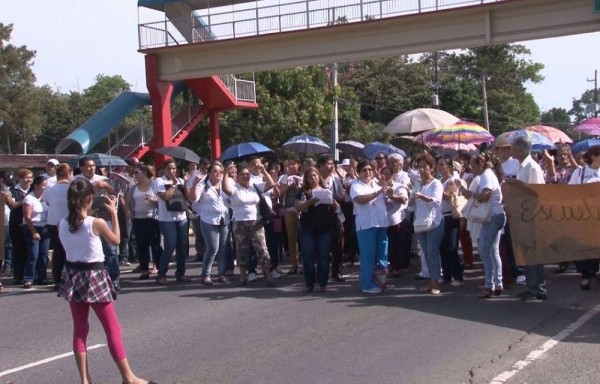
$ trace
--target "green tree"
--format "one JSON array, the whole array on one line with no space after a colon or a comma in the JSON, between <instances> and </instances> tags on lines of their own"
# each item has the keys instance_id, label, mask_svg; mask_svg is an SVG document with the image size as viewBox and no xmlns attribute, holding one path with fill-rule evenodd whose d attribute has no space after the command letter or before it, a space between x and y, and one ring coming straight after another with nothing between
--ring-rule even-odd
<instances>
[{"instance_id":1,"label":"green tree","mask_svg":"<svg viewBox=\"0 0 600 384\"><path fill-rule=\"evenodd\" d=\"M2 123L2 142L1 147L3 151L10 153L14 151L20 151L24 144L39 131L41 119L38 107L33 98L35 90L35 76L31 68L36 51L29 50L26 46L15 46L9 43L13 28L12 24L5 25L0 22L0 119Z\"/></svg>"},{"instance_id":2,"label":"green tree","mask_svg":"<svg viewBox=\"0 0 600 384\"><path fill-rule=\"evenodd\" d=\"M542 113L540 120L542 124L555 127L560 129L566 132L571 126L571 121L568 113L566 109L562 108L553 108L549 110Z\"/></svg>"},{"instance_id":3,"label":"green tree","mask_svg":"<svg viewBox=\"0 0 600 384\"><path fill-rule=\"evenodd\" d=\"M591 89L584 92L579 99L573 99L572 103L572 107L567 113L574 118L572 119L577 123L594 116L596 111L600 110L600 106L594 102L595 98L595 90Z\"/></svg>"}]
</instances>

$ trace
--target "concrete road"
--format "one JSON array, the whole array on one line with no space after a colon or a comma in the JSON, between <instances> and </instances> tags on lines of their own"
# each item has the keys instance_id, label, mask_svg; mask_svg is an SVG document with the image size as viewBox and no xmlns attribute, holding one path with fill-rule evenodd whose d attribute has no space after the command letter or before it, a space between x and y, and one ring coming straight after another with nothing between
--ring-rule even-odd
<instances>
[{"instance_id":1,"label":"concrete road","mask_svg":"<svg viewBox=\"0 0 600 384\"><path fill-rule=\"evenodd\" d=\"M549 298L546 302L523 303L513 296L521 287L514 287L498 298L483 300L476 298L481 270L467 271L467 285L458 288L444 287L442 297L432 297L416 290L422 284L413 280L413 273L390 281L395 287L380 295L363 295L358 288L358 268L347 269L347 283L332 283L326 293L302 294L302 275L284 276L275 288L267 288L261 279L244 289L235 282L204 287L199 280L200 263L188 262L188 274L195 278L191 283L171 283L168 287L156 286L153 280L139 281L129 267L123 267L122 290L115 304L122 325L130 362L136 373L161 383L511 383L598 383L600 372L596 357L600 355L600 282L594 280L592 290L584 293L578 289L579 276L573 272L559 275L553 274L554 266L548 266ZM57 297L50 287L38 287L29 291L7 285L11 281L3 279L6 290L0 297L0 383L34 383L61 384L77 382L77 371L70 353L72 325L67 302ZM95 383L117 383L121 380L108 352L101 326L92 314L88 341L91 373Z\"/></svg>"}]
</instances>

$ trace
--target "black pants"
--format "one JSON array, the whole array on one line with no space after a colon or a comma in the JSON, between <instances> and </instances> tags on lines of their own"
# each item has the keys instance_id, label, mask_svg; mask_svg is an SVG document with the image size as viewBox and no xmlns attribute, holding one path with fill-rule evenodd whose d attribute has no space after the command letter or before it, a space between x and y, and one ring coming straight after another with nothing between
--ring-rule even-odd
<instances>
[{"instance_id":1,"label":"black pants","mask_svg":"<svg viewBox=\"0 0 600 384\"><path fill-rule=\"evenodd\" d=\"M50 246L53 251L52 256L52 272L54 284L57 285L61 282L62 271L65 265L66 259L66 254L63 246L59 238L58 229L57 225L47 225L48 230L50 238Z\"/></svg>"},{"instance_id":2,"label":"black pants","mask_svg":"<svg viewBox=\"0 0 600 384\"><path fill-rule=\"evenodd\" d=\"M441 245L441 262L444 282L450 282L453 278L458 281L463 281L462 267L458 253L458 234L460 219L455 219L450 215L444 215L444 236Z\"/></svg>"},{"instance_id":3,"label":"black pants","mask_svg":"<svg viewBox=\"0 0 600 384\"><path fill-rule=\"evenodd\" d=\"M9 231L12 244L13 248L12 257L12 265L14 277L15 280L19 281L24 279L24 270L27 257L27 248L24 236L23 228L23 224L17 224L9 223Z\"/></svg>"}]
</instances>

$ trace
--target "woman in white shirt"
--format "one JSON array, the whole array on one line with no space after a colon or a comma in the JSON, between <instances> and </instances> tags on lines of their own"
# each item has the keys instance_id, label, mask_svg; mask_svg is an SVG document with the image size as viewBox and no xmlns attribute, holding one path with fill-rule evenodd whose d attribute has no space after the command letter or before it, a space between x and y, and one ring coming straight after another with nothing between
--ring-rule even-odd
<instances>
[{"instance_id":1,"label":"woman in white shirt","mask_svg":"<svg viewBox=\"0 0 600 384\"><path fill-rule=\"evenodd\" d=\"M65 263L65 250L59 238L58 229L58 224L62 218L66 217L68 213L67 198L67 194L71 178L73 174L72 169L68 163L62 163L57 166L56 175L57 180L55 184L46 188L44 192L43 198L48 206L48 211L47 226L50 238L50 247L53 251L52 256L52 271L54 282L54 287L56 291L60 285L62 273Z\"/></svg>"},{"instance_id":2,"label":"woman in white shirt","mask_svg":"<svg viewBox=\"0 0 600 384\"><path fill-rule=\"evenodd\" d=\"M140 274L139 279L144 280L148 279L150 275L150 263L152 259L156 265L160 259L161 252L160 243L160 231L158 222L156 219L156 211L158 203L158 197L152 189L153 181L155 174L154 167L141 164L136 166L134 174L136 184L129 189L125 198L124 208L126 216L131 219L132 229L136 239L136 248L140 265Z\"/></svg>"},{"instance_id":3,"label":"woman in white shirt","mask_svg":"<svg viewBox=\"0 0 600 384\"><path fill-rule=\"evenodd\" d=\"M217 258L218 276L218 280L223 283L227 282L225 275L226 268L225 253L226 242L229 235L229 224L230 220L228 206L228 197L223 190L222 186L225 179L223 166L220 162L216 161L209 166L206 177L199 175L195 177L190 192L190 200L199 202L199 214L201 234L204 238L206 246L203 258L201 278L204 285L212 285L211 274L213 261Z\"/></svg>"},{"instance_id":4,"label":"woman in white shirt","mask_svg":"<svg viewBox=\"0 0 600 384\"><path fill-rule=\"evenodd\" d=\"M484 299L490 298L492 294L496 296L501 295L503 287L502 278L502 262L500 256L499 247L501 232L506 222L506 215L503 208L500 184L503 180L502 165L496 156L488 152L472 156L471 167L475 175L479 175L479 182L476 192L462 187L461 191L465 197L472 198L481 203L490 203L491 219L487 222L482 223L479 234L478 247L479 254L482 261L484 273L484 288L477 297Z\"/></svg>"},{"instance_id":5,"label":"woman in white shirt","mask_svg":"<svg viewBox=\"0 0 600 384\"><path fill-rule=\"evenodd\" d=\"M408 266L408 259L410 255L410 244L408 240L407 229L407 218L406 211L408 199L408 185L401 182L394 182L394 176L398 174L393 172L393 169L398 169L397 160L392 160L392 156L399 154L394 154L388 158L388 166L380 171L385 183L393 190L392 195L386 198L386 205L388 221L387 233L389 242L388 249L388 256L392 277L399 277ZM392 164L396 165L392 169Z\"/></svg>"},{"instance_id":6,"label":"woman in white shirt","mask_svg":"<svg viewBox=\"0 0 600 384\"><path fill-rule=\"evenodd\" d=\"M579 168L574 171L570 179L569 184L585 184L595 182L600 182L600 146L593 146L584 154L585 166ZM591 284L591 279L599 269L599 259L589 259L576 262L578 272L581 272L581 278L580 289L586 291L590 290Z\"/></svg>"},{"instance_id":7,"label":"woman in white shirt","mask_svg":"<svg viewBox=\"0 0 600 384\"><path fill-rule=\"evenodd\" d=\"M436 296L441 294L438 283L441 275L441 260L440 249L444 234L444 218L441 211L441 205L443 193L443 186L441 182L434 177L436 162L432 156L423 152L417 156L415 160L420 177L420 189L411 196L409 200L409 205L415 210L414 225L415 231L423 252L425 261L430 275L430 281L423 290L431 294Z\"/></svg>"},{"instance_id":8,"label":"woman in white shirt","mask_svg":"<svg viewBox=\"0 0 600 384\"><path fill-rule=\"evenodd\" d=\"M274 187L275 183L262 164L258 163L256 166L266 181L250 185L251 172L246 165L240 165L237 170L237 183L233 184L228 178L223 184L223 189L230 198L233 215L233 232L240 271L240 281L242 286L247 285L246 273L251 246L255 250L268 286L274 286L270 271L270 258L266 244L264 224L261 220L257 220L258 214L258 206L260 199L259 193L263 193Z\"/></svg>"},{"instance_id":9,"label":"woman in white shirt","mask_svg":"<svg viewBox=\"0 0 600 384\"><path fill-rule=\"evenodd\" d=\"M160 257L157 281L157 285L168 285L166 276L169 268L169 262L174 250L176 255L176 269L175 276L177 282L187 282L191 280L190 276L185 276L186 269L185 262L189 254L189 236L187 214L188 191L182 178L176 177L177 169L175 161L171 159L164 162L164 173L163 177L157 178L154 191L158 196L158 219L160 231L163 237L164 246Z\"/></svg>"},{"instance_id":10,"label":"woman in white shirt","mask_svg":"<svg viewBox=\"0 0 600 384\"><path fill-rule=\"evenodd\" d=\"M387 233L388 221L384 195L393 193L391 188L379 185L373 176L374 168L369 161L363 160L357 164L358 179L352 185L350 189L350 195L354 204L356 229L360 256L360 288L363 293L380 293L383 289L374 277L376 269L388 269L388 242Z\"/></svg>"},{"instance_id":11,"label":"woman in white shirt","mask_svg":"<svg viewBox=\"0 0 600 384\"><path fill-rule=\"evenodd\" d=\"M23 288L31 288L34 281L39 284L46 284L46 271L48 260L48 254L50 243L50 237L46 226L47 222L48 208L42 197L47 184L46 176L37 176L33 179L32 186L32 190L23 200L23 220L25 236L25 240L27 245L27 257L25 265L24 280Z\"/></svg>"}]
</instances>

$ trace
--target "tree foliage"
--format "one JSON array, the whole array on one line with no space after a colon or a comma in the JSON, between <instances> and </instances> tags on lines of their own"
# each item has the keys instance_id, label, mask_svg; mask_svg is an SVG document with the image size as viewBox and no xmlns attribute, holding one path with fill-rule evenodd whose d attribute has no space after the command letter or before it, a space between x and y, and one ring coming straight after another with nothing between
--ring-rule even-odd
<instances>
[{"instance_id":1,"label":"tree foliage","mask_svg":"<svg viewBox=\"0 0 600 384\"><path fill-rule=\"evenodd\" d=\"M573 117L573 120L577 123L594 116L596 111L600 110L600 106L596 102L595 89L591 89L584 92L579 99L573 99L572 103L572 107L569 111L568 114Z\"/></svg>"}]
</instances>

